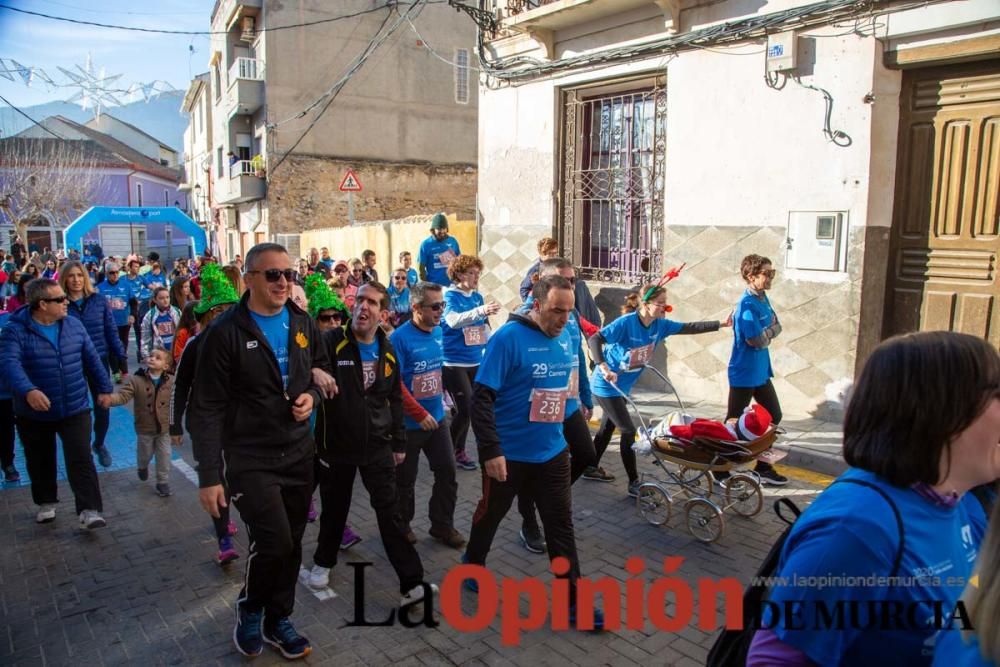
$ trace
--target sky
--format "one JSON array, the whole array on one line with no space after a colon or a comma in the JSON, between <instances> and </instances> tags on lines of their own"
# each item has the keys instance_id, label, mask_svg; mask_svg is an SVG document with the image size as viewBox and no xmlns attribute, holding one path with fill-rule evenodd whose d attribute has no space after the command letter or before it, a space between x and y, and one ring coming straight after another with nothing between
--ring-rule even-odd
<instances>
[{"instance_id":1,"label":"sky","mask_svg":"<svg viewBox=\"0 0 1000 667\"><path fill-rule=\"evenodd\" d=\"M85 67L89 55L96 75L103 69L105 76L122 75L111 87L126 90L133 84L147 84L157 80L166 81L175 88L185 90L192 76L207 70L209 39L207 35L191 36L165 35L86 26L21 14L0 7L0 58L9 66L8 59L14 59L23 66L41 68L57 83L64 84L72 82L58 68L77 71L76 66ZM152 2L112 0L0 0L0 4L46 14L80 20L129 26L182 30L208 31L214 0L156 0ZM71 98L79 89L72 87L52 88L37 80L28 88L15 73L15 82L0 77L0 95L18 107ZM136 100L123 94L119 97L123 103Z\"/></svg>"}]
</instances>

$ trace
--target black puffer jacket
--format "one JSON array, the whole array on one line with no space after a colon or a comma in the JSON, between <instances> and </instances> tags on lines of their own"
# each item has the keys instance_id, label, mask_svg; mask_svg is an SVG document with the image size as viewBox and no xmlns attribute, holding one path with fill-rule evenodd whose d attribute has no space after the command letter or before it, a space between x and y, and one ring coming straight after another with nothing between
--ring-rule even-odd
<instances>
[{"instance_id":1,"label":"black puffer jacket","mask_svg":"<svg viewBox=\"0 0 1000 667\"><path fill-rule=\"evenodd\" d=\"M377 330L379 353L373 385L365 391L361 358L354 334L349 327L332 329L324 334L324 343L340 393L335 398L324 400L317 415L315 435L318 455L327 462L362 466L391 459L392 452L404 453L406 447L399 365L392 345L381 329Z\"/></svg>"},{"instance_id":2,"label":"black puffer jacket","mask_svg":"<svg viewBox=\"0 0 1000 667\"><path fill-rule=\"evenodd\" d=\"M313 455L314 445L308 420L294 421L291 407L298 396L308 391L317 407L322 397L312 380L312 368L332 371L317 325L306 313L289 301L289 341L288 386L284 387L277 360L266 338L252 318L247 304L249 295L245 294L241 302L221 315L201 334L188 418L194 454L197 459L200 485L204 487L220 483L220 452L224 446L229 455L235 452L259 459L265 466L268 460L280 461L295 460Z\"/></svg>"}]
</instances>

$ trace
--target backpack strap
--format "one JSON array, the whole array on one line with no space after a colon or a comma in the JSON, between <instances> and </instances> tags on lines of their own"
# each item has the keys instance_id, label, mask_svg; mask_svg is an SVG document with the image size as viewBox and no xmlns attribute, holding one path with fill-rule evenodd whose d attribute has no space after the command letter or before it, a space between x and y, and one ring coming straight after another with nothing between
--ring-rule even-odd
<instances>
[{"instance_id":1,"label":"backpack strap","mask_svg":"<svg viewBox=\"0 0 1000 667\"><path fill-rule=\"evenodd\" d=\"M895 578L898 573L902 558L905 540L905 534L904 525L898 507L888 494L879 486L864 480L854 479L839 479L833 483L849 483L867 487L875 491L884 498L892 510L895 518L899 535L899 544L896 552L890 577Z\"/></svg>"}]
</instances>

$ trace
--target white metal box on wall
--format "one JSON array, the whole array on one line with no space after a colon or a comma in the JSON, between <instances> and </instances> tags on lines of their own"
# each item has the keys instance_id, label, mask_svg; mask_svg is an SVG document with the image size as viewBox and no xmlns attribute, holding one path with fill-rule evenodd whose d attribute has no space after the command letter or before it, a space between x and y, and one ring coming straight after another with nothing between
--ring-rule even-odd
<instances>
[{"instance_id":1,"label":"white metal box on wall","mask_svg":"<svg viewBox=\"0 0 1000 667\"><path fill-rule=\"evenodd\" d=\"M845 242L847 214L841 211L790 211L789 216L786 245L786 267L792 269L836 272L844 270L846 263L846 246Z\"/></svg>"}]
</instances>

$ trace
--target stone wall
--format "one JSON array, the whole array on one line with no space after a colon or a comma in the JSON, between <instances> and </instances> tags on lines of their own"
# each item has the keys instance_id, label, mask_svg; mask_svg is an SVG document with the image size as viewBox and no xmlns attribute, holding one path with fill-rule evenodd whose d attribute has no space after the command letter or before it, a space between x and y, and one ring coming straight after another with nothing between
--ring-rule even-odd
<instances>
[{"instance_id":1,"label":"stone wall","mask_svg":"<svg viewBox=\"0 0 1000 667\"><path fill-rule=\"evenodd\" d=\"M379 221L403 218L411 215L447 211L462 219L475 218L477 171L473 165L400 164L365 161L351 161L309 156L290 156L270 178L268 189L270 233L297 233L305 230L338 227L348 225L348 195L338 189L347 170L353 168L364 189L353 195L355 222Z\"/></svg>"}]
</instances>

